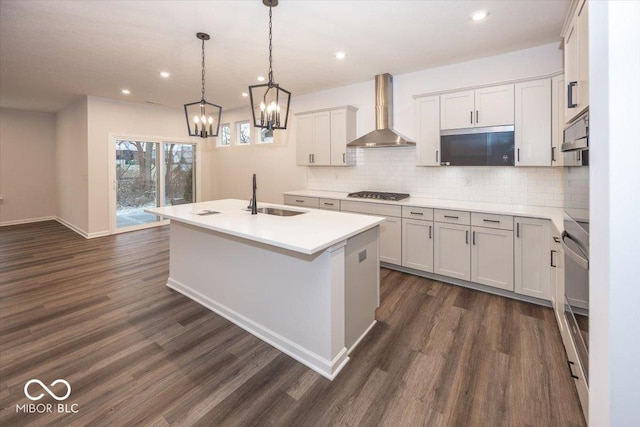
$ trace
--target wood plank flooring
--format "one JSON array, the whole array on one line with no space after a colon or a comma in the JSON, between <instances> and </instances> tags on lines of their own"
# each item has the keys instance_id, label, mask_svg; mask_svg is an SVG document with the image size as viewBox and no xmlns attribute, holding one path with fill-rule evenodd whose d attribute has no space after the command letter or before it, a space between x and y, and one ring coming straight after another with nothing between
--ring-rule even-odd
<instances>
[{"instance_id":1,"label":"wood plank flooring","mask_svg":"<svg viewBox=\"0 0 640 427\"><path fill-rule=\"evenodd\" d=\"M455 426L584 426L576 390L567 372L566 358L552 310L385 269L381 273L381 304L376 315L378 323L353 354L343 372L331 382L210 311L165 286L168 275L168 226L90 240L86 240L54 221L0 228L0 425L125 426ZM60 377L71 383L72 393L64 403L77 405L78 413L16 413L16 406L31 403L58 404L48 393L37 403L25 398L24 384L35 377L47 385ZM29 389L32 395L44 392L36 383ZM63 395L65 386L57 385L51 390Z\"/></svg>"}]
</instances>

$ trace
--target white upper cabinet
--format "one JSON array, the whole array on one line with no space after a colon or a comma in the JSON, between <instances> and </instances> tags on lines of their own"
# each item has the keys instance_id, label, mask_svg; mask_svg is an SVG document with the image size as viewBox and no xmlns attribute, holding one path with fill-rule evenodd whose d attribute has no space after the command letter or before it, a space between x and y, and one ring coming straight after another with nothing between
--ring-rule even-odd
<instances>
[{"instance_id":1,"label":"white upper cabinet","mask_svg":"<svg viewBox=\"0 0 640 427\"><path fill-rule=\"evenodd\" d=\"M416 152L416 165L421 166L440 166L440 96L430 96L432 97L419 98L417 101L418 124L419 128Z\"/></svg>"},{"instance_id":2,"label":"white upper cabinet","mask_svg":"<svg viewBox=\"0 0 640 427\"><path fill-rule=\"evenodd\" d=\"M348 155L346 145L355 138L356 130L356 109L352 107L341 107L339 108L298 114L296 118L297 128L297 149L296 160L298 165L321 166L347 166L355 164L353 157Z\"/></svg>"},{"instance_id":3,"label":"white upper cabinet","mask_svg":"<svg viewBox=\"0 0 640 427\"><path fill-rule=\"evenodd\" d=\"M515 147L516 151L515 166L551 166L552 151L551 140L551 79L542 79L515 84Z\"/></svg>"},{"instance_id":4,"label":"white upper cabinet","mask_svg":"<svg viewBox=\"0 0 640 427\"><path fill-rule=\"evenodd\" d=\"M578 4L576 9L569 22L563 35L564 41L564 59L565 69L564 74L566 91L567 95L565 105L564 123L569 123L579 114L589 106L589 75L588 52L589 41L588 40L588 1L582 0Z\"/></svg>"},{"instance_id":5,"label":"white upper cabinet","mask_svg":"<svg viewBox=\"0 0 640 427\"><path fill-rule=\"evenodd\" d=\"M561 150L563 139L565 94L564 75L559 75L552 78L551 84L552 86L552 100L551 111L552 131L551 135L552 147L552 154L551 156L552 166L564 166L564 156Z\"/></svg>"},{"instance_id":6,"label":"white upper cabinet","mask_svg":"<svg viewBox=\"0 0 640 427\"><path fill-rule=\"evenodd\" d=\"M445 94L440 96L440 110L441 130L494 126L514 125L514 84L505 85L488 87L475 90Z\"/></svg>"}]
</instances>

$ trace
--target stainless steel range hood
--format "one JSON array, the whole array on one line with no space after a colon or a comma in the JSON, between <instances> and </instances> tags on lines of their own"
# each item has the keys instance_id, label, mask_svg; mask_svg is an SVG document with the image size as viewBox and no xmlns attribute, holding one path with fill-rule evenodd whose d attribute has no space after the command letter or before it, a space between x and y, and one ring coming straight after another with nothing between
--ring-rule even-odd
<instances>
[{"instance_id":1,"label":"stainless steel range hood","mask_svg":"<svg viewBox=\"0 0 640 427\"><path fill-rule=\"evenodd\" d=\"M375 101L376 115L375 120L376 126L375 130L347 144L351 148L364 147L368 148L406 146L415 146L415 142L393 130L393 95L392 76L388 73L375 76Z\"/></svg>"}]
</instances>

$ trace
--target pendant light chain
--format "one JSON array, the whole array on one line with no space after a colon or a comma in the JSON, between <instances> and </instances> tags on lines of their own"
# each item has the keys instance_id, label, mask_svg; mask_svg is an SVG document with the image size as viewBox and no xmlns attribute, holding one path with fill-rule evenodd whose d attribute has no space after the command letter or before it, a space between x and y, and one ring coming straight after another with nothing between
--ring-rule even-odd
<instances>
[{"instance_id":1,"label":"pendant light chain","mask_svg":"<svg viewBox=\"0 0 640 427\"><path fill-rule=\"evenodd\" d=\"M272 59L272 7L271 2L270 0L269 7L269 85L271 86L273 83Z\"/></svg>"},{"instance_id":2,"label":"pendant light chain","mask_svg":"<svg viewBox=\"0 0 640 427\"><path fill-rule=\"evenodd\" d=\"M205 40L203 37L202 42L202 92L202 99L204 102L205 96Z\"/></svg>"}]
</instances>

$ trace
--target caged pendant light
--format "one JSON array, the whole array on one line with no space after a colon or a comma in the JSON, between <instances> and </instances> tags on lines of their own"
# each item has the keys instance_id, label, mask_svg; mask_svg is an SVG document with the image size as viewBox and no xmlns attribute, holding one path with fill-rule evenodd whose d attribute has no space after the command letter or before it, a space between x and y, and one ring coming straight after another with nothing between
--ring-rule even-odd
<instances>
[{"instance_id":1,"label":"caged pendant light","mask_svg":"<svg viewBox=\"0 0 640 427\"><path fill-rule=\"evenodd\" d=\"M272 64L272 7L278 6L278 0L263 0L263 4L269 7L269 64L268 83L249 86L250 99L253 118L254 127L267 129L271 131L275 129L286 129L289 111L291 93L274 82Z\"/></svg>"},{"instance_id":2,"label":"caged pendant light","mask_svg":"<svg viewBox=\"0 0 640 427\"><path fill-rule=\"evenodd\" d=\"M210 103L205 100L205 41L210 39L209 35L205 33L197 33L196 37L202 41L202 83L201 100L193 103L184 104L184 108L188 127L188 132L190 136L198 136L202 138L213 137L218 136L222 108L218 105Z\"/></svg>"}]
</instances>

